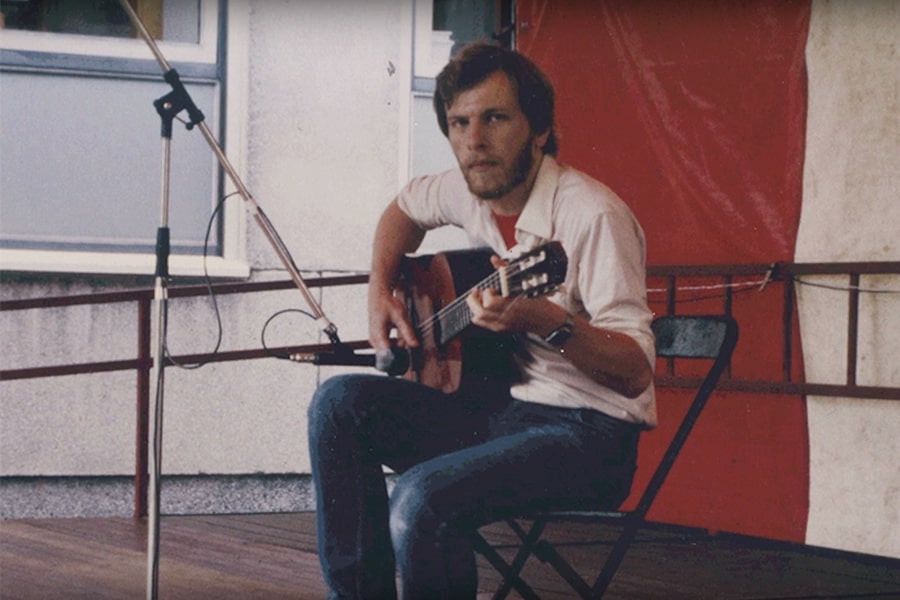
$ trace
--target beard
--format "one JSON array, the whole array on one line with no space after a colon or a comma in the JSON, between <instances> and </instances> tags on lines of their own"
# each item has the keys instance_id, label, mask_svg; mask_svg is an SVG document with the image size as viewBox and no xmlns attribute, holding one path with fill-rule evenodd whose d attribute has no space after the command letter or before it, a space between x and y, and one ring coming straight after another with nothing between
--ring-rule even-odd
<instances>
[{"instance_id":1,"label":"beard","mask_svg":"<svg viewBox=\"0 0 900 600\"><path fill-rule=\"evenodd\" d=\"M469 189L474 196L484 200L490 200L502 198L526 181L534 162L531 150L533 138L530 137L520 150L511 166L498 165L497 173L491 173L491 177L484 178L479 174L474 174L464 168L463 173Z\"/></svg>"}]
</instances>

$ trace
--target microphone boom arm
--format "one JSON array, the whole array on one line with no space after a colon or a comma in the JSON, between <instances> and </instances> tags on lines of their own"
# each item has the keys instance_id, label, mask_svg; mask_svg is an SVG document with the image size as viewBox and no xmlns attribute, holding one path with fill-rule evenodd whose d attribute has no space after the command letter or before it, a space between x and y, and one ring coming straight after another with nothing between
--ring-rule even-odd
<instances>
[{"instance_id":1,"label":"microphone boom arm","mask_svg":"<svg viewBox=\"0 0 900 600\"><path fill-rule=\"evenodd\" d=\"M337 328L327 317L304 281L277 232L247 188L203 119L203 115L196 107L179 79L176 71L172 68L135 11L126 0L118 0L121 5L157 60L166 81L172 85L174 91L171 96L182 100L191 120L189 125L198 127L221 167L247 205L250 213L260 228L315 317L318 325L332 343L340 343Z\"/></svg>"}]
</instances>

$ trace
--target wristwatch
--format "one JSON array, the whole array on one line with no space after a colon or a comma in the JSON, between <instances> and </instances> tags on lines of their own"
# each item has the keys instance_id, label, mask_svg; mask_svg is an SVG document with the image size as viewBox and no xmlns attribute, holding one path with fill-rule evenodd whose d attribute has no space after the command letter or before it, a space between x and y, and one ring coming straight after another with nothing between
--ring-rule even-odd
<instances>
[{"instance_id":1,"label":"wristwatch","mask_svg":"<svg viewBox=\"0 0 900 600\"><path fill-rule=\"evenodd\" d=\"M574 322L574 318L572 314L567 312L565 321L559 326L550 332L544 339L545 342L554 347L561 347L565 342L569 340L573 332Z\"/></svg>"}]
</instances>

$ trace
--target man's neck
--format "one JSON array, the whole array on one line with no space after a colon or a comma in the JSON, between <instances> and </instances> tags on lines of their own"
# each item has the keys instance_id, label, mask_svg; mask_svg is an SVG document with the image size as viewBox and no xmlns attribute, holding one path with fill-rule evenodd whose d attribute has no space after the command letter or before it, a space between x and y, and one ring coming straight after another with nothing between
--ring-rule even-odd
<instances>
[{"instance_id":1,"label":"man's neck","mask_svg":"<svg viewBox=\"0 0 900 600\"><path fill-rule=\"evenodd\" d=\"M520 214L528 200L535 183L542 161L543 155L542 155L534 161L531 169L525 180L518 186L512 190L506 195L500 198L496 198L489 201L493 213L502 216L514 216Z\"/></svg>"}]
</instances>

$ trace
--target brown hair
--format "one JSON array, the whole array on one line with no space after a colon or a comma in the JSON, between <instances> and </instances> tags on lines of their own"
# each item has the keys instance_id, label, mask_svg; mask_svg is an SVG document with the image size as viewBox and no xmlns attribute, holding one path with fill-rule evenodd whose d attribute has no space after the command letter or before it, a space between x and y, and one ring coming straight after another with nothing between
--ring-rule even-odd
<instances>
[{"instance_id":1,"label":"brown hair","mask_svg":"<svg viewBox=\"0 0 900 600\"><path fill-rule=\"evenodd\" d=\"M532 133L539 134L550 131L542 152L555 157L559 149L554 130L554 93L551 83L532 61L520 53L485 42L474 42L462 48L456 56L452 58L437 77L433 102L440 128L444 135L448 135L447 109L459 93L473 88L495 72L503 71L515 85L519 106L526 116Z\"/></svg>"}]
</instances>

